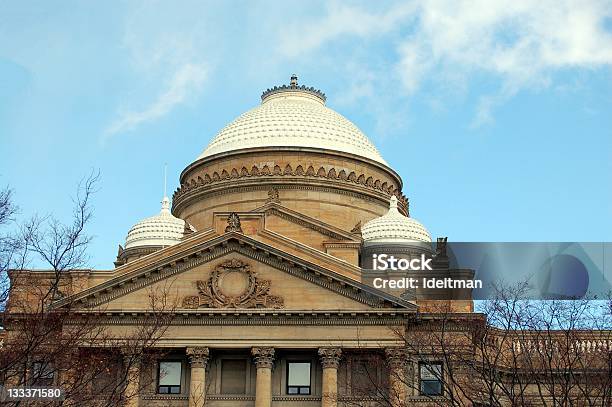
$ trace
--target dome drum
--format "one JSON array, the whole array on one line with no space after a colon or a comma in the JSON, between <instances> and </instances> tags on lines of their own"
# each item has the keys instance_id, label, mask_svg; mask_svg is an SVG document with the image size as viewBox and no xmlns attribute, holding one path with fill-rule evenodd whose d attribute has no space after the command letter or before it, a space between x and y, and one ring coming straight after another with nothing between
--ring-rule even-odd
<instances>
[{"instance_id":1,"label":"dome drum","mask_svg":"<svg viewBox=\"0 0 612 407\"><path fill-rule=\"evenodd\" d=\"M181 177L182 185L173 196L173 213L200 229L211 226L205 223L208 212L222 210L219 195L224 196L223 202L244 203L243 210L249 210L264 205L270 186L277 186L281 192L283 205L316 218L321 217L320 209L328 204L330 209L336 205L338 213L349 211L350 218L340 225L338 216L329 220L337 226L350 231L358 221L364 222L387 211L389 197L393 194L398 194L402 200L401 209L407 211L405 198L400 193L401 180L397 174L376 162L361 160L347 153L339 153L309 148L293 149L259 148L241 152L229 153L200 160L185 170Z\"/></svg>"}]
</instances>

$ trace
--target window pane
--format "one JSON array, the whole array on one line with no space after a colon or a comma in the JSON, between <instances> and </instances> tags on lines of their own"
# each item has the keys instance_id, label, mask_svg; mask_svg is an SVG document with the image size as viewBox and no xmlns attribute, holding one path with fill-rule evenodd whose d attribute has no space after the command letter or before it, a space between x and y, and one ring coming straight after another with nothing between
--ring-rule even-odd
<instances>
[{"instance_id":1,"label":"window pane","mask_svg":"<svg viewBox=\"0 0 612 407\"><path fill-rule=\"evenodd\" d=\"M441 382L439 381L425 381L421 382L421 393L425 395L441 395L442 389Z\"/></svg>"},{"instance_id":2,"label":"window pane","mask_svg":"<svg viewBox=\"0 0 612 407\"><path fill-rule=\"evenodd\" d=\"M288 365L289 372L288 375L288 386L310 386L310 362L289 362Z\"/></svg>"},{"instance_id":3,"label":"window pane","mask_svg":"<svg viewBox=\"0 0 612 407\"><path fill-rule=\"evenodd\" d=\"M441 380L441 364L421 364L421 380Z\"/></svg>"},{"instance_id":4,"label":"window pane","mask_svg":"<svg viewBox=\"0 0 612 407\"><path fill-rule=\"evenodd\" d=\"M231 359L222 360L221 390L221 393L226 394L246 394L246 360L244 359L231 360Z\"/></svg>"},{"instance_id":5,"label":"window pane","mask_svg":"<svg viewBox=\"0 0 612 407\"><path fill-rule=\"evenodd\" d=\"M181 382L181 362L160 362L159 369L159 386L180 386Z\"/></svg>"}]
</instances>

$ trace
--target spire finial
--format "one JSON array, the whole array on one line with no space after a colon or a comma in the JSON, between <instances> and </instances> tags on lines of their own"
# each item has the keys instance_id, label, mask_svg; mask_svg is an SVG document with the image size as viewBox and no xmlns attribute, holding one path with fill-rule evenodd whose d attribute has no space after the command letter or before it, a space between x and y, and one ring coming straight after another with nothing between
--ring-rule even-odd
<instances>
[{"instance_id":1,"label":"spire finial","mask_svg":"<svg viewBox=\"0 0 612 407\"><path fill-rule=\"evenodd\" d=\"M298 78L296 74L293 74L290 79L290 84L291 88L297 88L298 84Z\"/></svg>"},{"instance_id":2,"label":"spire finial","mask_svg":"<svg viewBox=\"0 0 612 407\"><path fill-rule=\"evenodd\" d=\"M167 186L167 163L165 163L164 166L164 185L163 198L161 202L162 206L161 211L163 213L170 213L170 201L168 197L167 196L166 190Z\"/></svg>"}]
</instances>

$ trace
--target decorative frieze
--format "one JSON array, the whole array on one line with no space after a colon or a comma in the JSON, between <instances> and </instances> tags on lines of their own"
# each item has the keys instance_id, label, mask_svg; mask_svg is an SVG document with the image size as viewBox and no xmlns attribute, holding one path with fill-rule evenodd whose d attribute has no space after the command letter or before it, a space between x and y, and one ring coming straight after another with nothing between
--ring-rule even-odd
<instances>
[{"instance_id":1,"label":"decorative frieze","mask_svg":"<svg viewBox=\"0 0 612 407\"><path fill-rule=\"evenodd\" d=\"M349 184L356 184L366 188L383 192L388 195L394 195L398 197L401 209L407 213L408 209L408 200L395 185L372 177L362 173L357 173L353 171L348 174L344 169L337 170L333 167L327 169L321 165L318 169L310 165L305 171L303 165L297 165L295 171L291 164L287 164L283 171L277 165L272 169L266 164L260 169L257 165L253 165L250 171L246 166L239 169L234 167L230 170L223 169L220 174L216 170L211 174L206 173L202 176L198 176L183 183L175 192L173 196L173 202L175 206L181 199L184 194L197 190L204 186L215 183L232 181L239 179L258 177L289 177L318 178L337 181Z\"/></svg>"},{"instance_id":2,"label":"decorative frieze","mask_svg":"<svg viewBox=\"0 0 612 407\"><path fill-rule=\"evenodd\" d=\"M307 312L293 312L285 310L258 310L251 312L241 312L237 310L230 312L226 310L198 309L200 310L184 310L177 316L168 321L168 325L177 326L323 326L373 326L392 327L405 326L408 317L415 313L411 310L395 311L387 313L355 311L337 312L331 313L327 311ZM121 312L104 312L99 314L98 321L107 325L124 326L141 325L149 321L150 317L146 311L127 313ZM65 324L70 325L79 324L76 320L68 319Z\"/></svg>"}]
</instances>

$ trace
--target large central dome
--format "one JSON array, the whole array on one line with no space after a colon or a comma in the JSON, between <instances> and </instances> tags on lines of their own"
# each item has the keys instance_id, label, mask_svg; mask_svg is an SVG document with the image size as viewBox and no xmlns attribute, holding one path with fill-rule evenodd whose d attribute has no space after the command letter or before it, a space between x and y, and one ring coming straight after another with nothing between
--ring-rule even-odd
<instances>
[{"instance_id":1,"label":"large central dome","mask_svg":"<svg viewBox=\"0 0 612 407\"><path fill-rule=\"evenodd\" d=\"M248 148L265 147L309 147L344 152L367 158L386 165L386 163L374 145L352 122L333 110L325 106L325 96L318 90L297 85L297 77L293 76L289 86L276 87L263 93L261 105L241 115L218 133L198 159L225 152Z\"/></svg>"}]
</instances>

